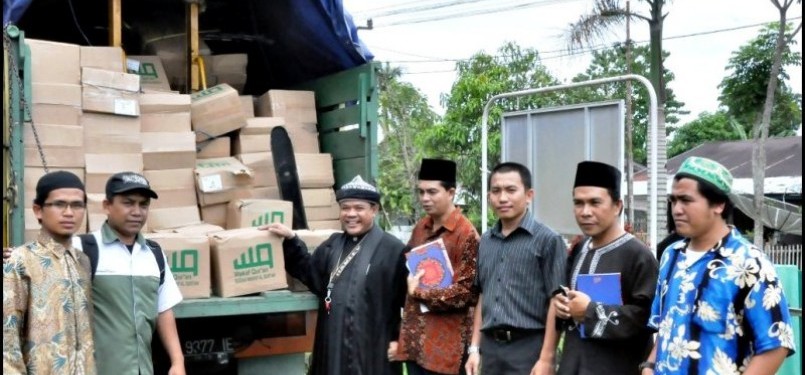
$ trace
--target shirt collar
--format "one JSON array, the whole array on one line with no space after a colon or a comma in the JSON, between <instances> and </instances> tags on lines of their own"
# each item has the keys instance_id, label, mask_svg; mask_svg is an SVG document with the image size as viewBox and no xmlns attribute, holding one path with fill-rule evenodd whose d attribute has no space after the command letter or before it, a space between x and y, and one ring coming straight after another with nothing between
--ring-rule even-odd
<instances>
[{"instance_id":1,"label":"shirt collar","mask_svg":"<svg viewBox=\"0 0 805 375\"><path fill-rule=\"evenodd\" d=\"M40 230L37 241L42 248L57 258L61 258L65 253L70 253L75 259L75 255L73 252L72 245L68 248L57 242L43 229Z\"/></svg>"},{"instance_id":2,"label":"shirt collar","mask_svg":"<svg viewBox=\"0 0 805 375\"><path fill-rule=\"evenodd\" d=\"M459 207L455 207L451 213L442 224L442 226L446 231L452 232L455 230L462 215L462 211ZM432 217L428 215L424 219L424 227L430 231L432 231L434 225L434 221Z\"/></svg>"},{"instance_id":3,"label":"shirt collar","mask_svg":"<svg viewBox=\"0 0 805 375\"><path fill-rule=\"evenodd\" d=\"M100 230L101 234L102 240L104 244L110 244L116 241L121 241L118 234L109 226L108 221L105 221ZM145 249L146 245L145 239L142 233L138 233L134 242L138 244Z\"/></svg>"},{"instance_id":4,"label":"shirt collar","mask_svg":"<svg viewBox=\"0 0 805 375\"><path fill-rule=\"evenodd\" d=\"M527 232L531 235L535 235L538 229L538 224L534 218L532 212L528 208L525 214L522 218L517 229L515 231L519 229L525 230ZM502 233L502 224L499 218L493 229L493 234L501 238L505 238Z\"/></svg>"}]
</instances>

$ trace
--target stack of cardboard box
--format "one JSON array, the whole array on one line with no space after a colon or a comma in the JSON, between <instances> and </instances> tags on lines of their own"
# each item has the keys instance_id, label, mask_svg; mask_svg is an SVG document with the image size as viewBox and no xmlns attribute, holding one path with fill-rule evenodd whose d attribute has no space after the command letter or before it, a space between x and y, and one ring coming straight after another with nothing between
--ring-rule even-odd
<instances>
[{"instance_id":1,"label":"stack of cardboard box","mask_svg":"<svg viewBox=\"0 0 805 375\"><path fill-rule=\"evenodd\" d=\"M81 121L80 48L74 45L27 39L31 55L31 64L32 99L30 105L32 124L26 124L23 131L25 176L24 181L25 219L25 241L36 239L40 226L30 207L35 197L35 187L40 177L45 174L45 165L51 170L68 170L84 180L84 140ZM40 155L37 138L45 161Z\"/></svg>"},{"instance_id":2,"label":"stack of cardboard box","mask_svg":"<svg viewBox=\"0 0 805 375\"><path fill-rule=\"evenodd\" d=\"M82 99L83 114L81 118L81 125L83 129L86 172L86 188L94 203L104 200L106 181L115 173L126 171L142 173L143 169L142 145L139 100L140 83L138 75L125 73L122 57L124 51L115 47L106 47L99 49L92 47L82 47L81 52L94 57L80 59L89 66L81 66ZM101 205L91 204L87 212L90 232L99 229L106 219Z\"/></svg>"},{"instance_id":3,"label":"stack of cardboard box","mask_svg":"<svg viewBox=\"0 0 805 375\"><path fill-rule=\"evenodd\" d=\"M153 230L165 229L197 224L201 221L196 195L192 193L195 189L194 169L196 165L195 134L191 131L190 118L191 96L171 93L143 93L140 98L143 127L143 148L144 174L160 197L152 203L149 214L149 227Z\"/></svg>"},{"instance_id":4,"label":"stack of cardboard box","mask_svg":"<svg viewBox=\"0 0 805 375\"><path fill-rule=\"evenodd\" d=\"M270 145L270 131L272 127L282 125L283 118L256 117L247 119L247 125L233 139L233 150L236 158L255 172L252 193L252 197L263 199L280 199Z\"/></svg>"}]
</instances>

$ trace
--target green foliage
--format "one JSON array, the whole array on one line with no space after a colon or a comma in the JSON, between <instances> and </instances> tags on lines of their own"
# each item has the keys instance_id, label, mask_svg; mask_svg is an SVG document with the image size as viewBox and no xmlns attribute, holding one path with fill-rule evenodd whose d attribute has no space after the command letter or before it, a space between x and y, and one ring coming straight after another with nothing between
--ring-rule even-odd
<instances>
[{"instance_id":1,"label":"green foliage","mask_svg":"<svg viewBox=\"0 0 805 375\"><path fill-rule=\"evenodd\" d=\"M703 112L694 120L677 129L674 133L674 137L669 143L669 157L673 157L696 147L704 143L712 141L735 140L746 139L746 134L741 132L740 125L738 125L739 129L735 129L734 121L731 120L726 112L722 110L714 113Z\"/></svg>"},{"instance_id":2,"label":"green foliage","mask_svg":"<svg viewBox=\"0 0 805 375\"><path fill-rule=\"evenodd\" d=\"M731 73L721 81L719 87L722 91L719 99L722 105L727 108L727 113L745 127L745 131L750 134L754 124L760 121L770 75L777 36L778 23L772 23L763 28L758 36L733 53L725 69ZM795 133L802 120L802 96L793 92L786 82L790 77L784 68L794 66L801 66L802 55L790 48L797 42L789 38L789 43L785 46L782 56L782 63L769 132L769 136L789 136ZM787 31L791 29L789 24Z\"/></svg>"},{"instance_id":3,"label":"green foliage","mask_svg":"<svg viewBox=\"0 0 805 375\"><path fill-rule=\"evenodd\" d=\"M435 151L431 156L450 158L458 163L458 181L463 193L462 198L466 206L464 213L479 228L481 221L480 213L481 199L487 199L481 196L481 122L484 106L488 99L497 94L537 87L543 87L558 84L557 79L551 75L540 62L538 52L533 49L524 49L514 43L507 43L499 49L495 55L479 52L466 61L462 61L457 64L458 74L449 94L442 96L442 105L447 108L443 122L428 129L425 134L426 147ZM512 100L498 101L491 109L489 119L489 162L490 168L500 161L501 134L500 130L501 114L508 111L534 109L558 103L559 94L548 94Z\"/></svg>"},{"instance_id":4,"label":"green foliage","mask_svg":"<svg viewBox=\"0 0 805 375\"><path fill-rule=\"evenodd\" d=\"M440 121L439 116L431 110L424 95L410 83L399 81L401 69L387 65L378 72L380 91L380 116L379 123L385 137L379 146L379 171L378 186L382 193L383 223L387 228L395 222L412 223L420 217L419 204L415 193L416 183L416 175L422 156L431 154L424 140L425 131Z\"/></svg>"},{"instance_id":5,"label":"green foliage","mask_svg":"<svg viewBox=\"0 0 805 375\"><path fill-rule=\"evenodd\" d=\"M617 43L612 48L594 52L593 59L590 65L585 72L573 78L574 82L617 76L626 74L626 44ZM646 165L647 160L649 98L646 88L641 85L632 85L634 130L633 137L634 162ZM569 93L569 99L578 102L590 102L606 100L621 99L626 98L626 84L619 83L578 90ZM681 110L685 103L678 101L672 89L668 88L670 83L675 79L674 75L669 69L664 69L666 124L671 125L676 124L679 120L678 115L686 113ZM632 73L649 77L651 52L648 46L637 46L632 49ZM670 54L664 51L663 58L667 58Z\"/></svg>"}]
</instances>

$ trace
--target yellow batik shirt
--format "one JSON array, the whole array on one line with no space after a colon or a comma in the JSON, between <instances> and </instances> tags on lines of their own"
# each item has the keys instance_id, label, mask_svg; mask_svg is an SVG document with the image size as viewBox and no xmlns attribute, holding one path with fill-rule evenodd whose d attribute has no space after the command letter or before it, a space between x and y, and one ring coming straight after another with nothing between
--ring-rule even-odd
<instances>
[{"instance_id":1,"label":"yellow batik shirt","mask_svg":"<svg viewBox=\"0 0 805 375\"><path fill-rule=\"evenodd\" d=\"M15 374L96 375L92 329L91 275L88 257L80 251L60 245L43 232L36 241L14 249L11 256L3 265L3 374Z\"/></svg>"}]
</instances>

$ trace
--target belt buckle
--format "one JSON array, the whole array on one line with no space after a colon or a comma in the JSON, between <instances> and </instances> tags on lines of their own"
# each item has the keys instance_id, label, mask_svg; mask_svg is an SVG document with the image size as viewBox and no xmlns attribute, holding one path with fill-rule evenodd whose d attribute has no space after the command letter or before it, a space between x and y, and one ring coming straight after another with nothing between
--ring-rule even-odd
<instances>
[{"instance_id":1,"label":"belt buckle","mask_svg":"<svg viewBox=\"0 0 805 375\"><path fill-rule=\"evenodd\" d=\"M495 338L497 341L506 342L511 342L512 340L511 331L509 330L497 330L499 331L495 331Z\"/></svg>"}]
</instances>

